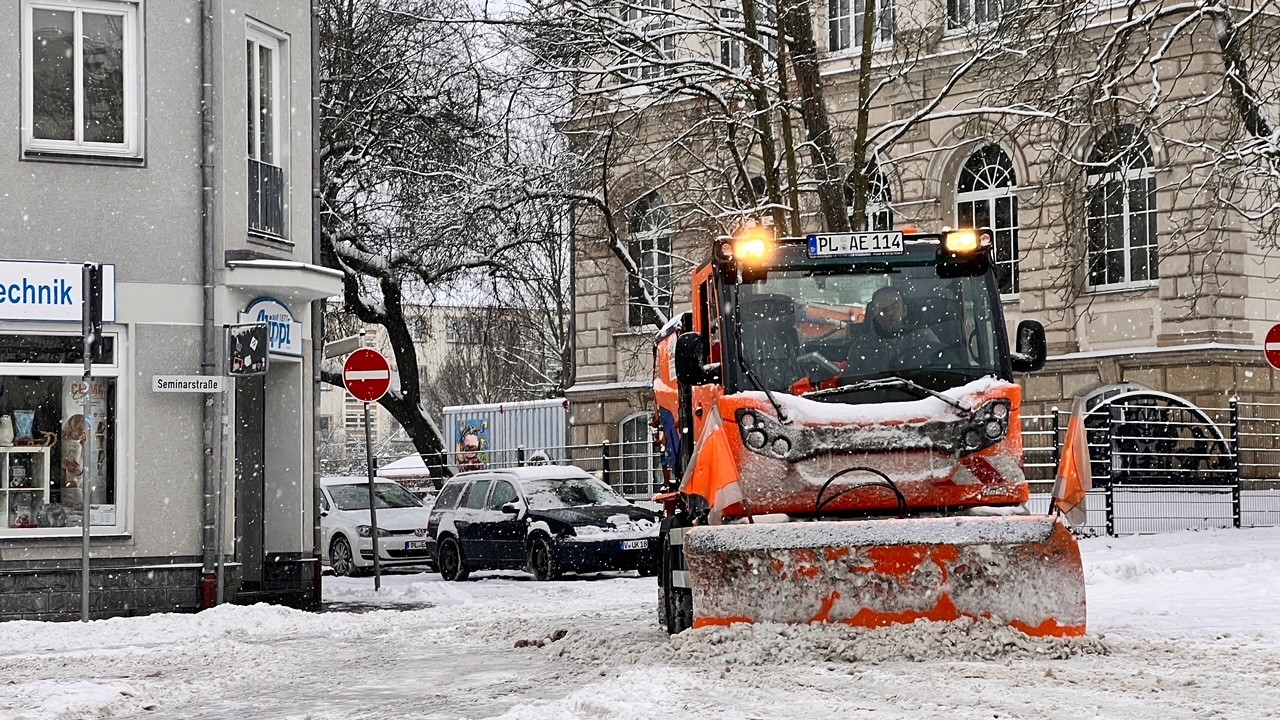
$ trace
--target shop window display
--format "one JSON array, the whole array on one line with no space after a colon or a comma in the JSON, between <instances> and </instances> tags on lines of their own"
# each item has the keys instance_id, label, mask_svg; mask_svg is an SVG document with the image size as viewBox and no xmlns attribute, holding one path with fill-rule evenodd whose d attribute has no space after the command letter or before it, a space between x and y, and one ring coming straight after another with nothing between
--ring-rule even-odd
<instances>
[{"instance_id":1,"label":"shop window display","mask_svg":"<svg viewBox=\"0 0 1280 720\"><path fill-rule=\"evenodd\" d=\"M114 525L116 494L116 377L95 377L89 386L83 380L79 336L51 336L0 334L0 534L40 534L42 528L81 527L86 513L84 490L86 471L93 476L93 492L88 498L93 525ZM85 397L90 397L92 428L85 423ZM114 365L114 348L109 345L104 362Z\"/></svg>"}]
</instances>

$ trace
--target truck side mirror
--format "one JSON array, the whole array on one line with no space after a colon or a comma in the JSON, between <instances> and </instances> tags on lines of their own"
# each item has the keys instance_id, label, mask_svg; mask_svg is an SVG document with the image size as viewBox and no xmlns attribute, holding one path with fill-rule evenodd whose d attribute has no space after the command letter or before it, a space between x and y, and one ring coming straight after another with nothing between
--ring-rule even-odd
<instances>
[{"instance_id":1,"label":"truck side mirror","mask_svg":"<svg viewBox=\"0 0 1280 720\"><path fill-rule=\"evenodd\" d=\"M1044 366L1047 355L1047 343L1044 328L1040 322L1033 320L1023 320L1018 324L1016 339L1016 351L1011 359L1013 370L1019 372L1034 372L1039 370Z\"/></svg>"},{"instance_id":2,"label":"truck side mirror","mask_svg":"<svg viewBox=\"0 0 1280 720\"><path fill-rule=\"evenodd\" d=\"M684 332L677 337L675 351L675 368L677 380L682 384L691 386L707 383L710 379L702 361L706 353L702 337L697 332Z\"/></svg>"}]
</instances>

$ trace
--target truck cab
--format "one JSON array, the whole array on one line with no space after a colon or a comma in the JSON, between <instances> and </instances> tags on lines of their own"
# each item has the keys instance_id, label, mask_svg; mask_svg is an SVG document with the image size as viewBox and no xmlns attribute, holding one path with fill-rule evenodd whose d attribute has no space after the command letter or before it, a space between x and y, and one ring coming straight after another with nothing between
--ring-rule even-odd
<instances>
[{"instance_id":1,"label":"truck cab","mask_svg":"<svg viewBox=\"0 0 1280 720\"><path fill-rule=\"evenodd\" d=\"M1012 372L1039 369L1046 355L1043 327L1033 320L1020 324L1016 352L1010 349L990 256L990 232L966 229L937 234L902 232L852 233L776 239L759 227L735 238L716 241L710 260L694 271L693 309L659 333L655 389L667 463L680 479L702 439L723 428L738 478L712 480L709 486L686 480L683 489L719 515L742 516L760 512L796 514L899 514L991 505L1015 505L1027 501L1017 421L1020 393ZM890 485L894 492L846 489L844 483ZM860 466L862 479L832 480L833 473ZM843 494L825 503L820 494L824 488Z\"/></svg>"}]
</instances>

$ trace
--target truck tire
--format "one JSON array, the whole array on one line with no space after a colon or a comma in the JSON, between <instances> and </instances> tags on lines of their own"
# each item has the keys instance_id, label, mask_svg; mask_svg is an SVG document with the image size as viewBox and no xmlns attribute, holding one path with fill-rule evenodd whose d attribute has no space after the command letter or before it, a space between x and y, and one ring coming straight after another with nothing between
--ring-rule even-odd
<instances>
[{"instance_id":1,"label":"truck tire","mask_svg":"<svg viewBox=\"0 0 1280 720\"><path fill-rule=\"evenodd\" d=\"M684 566L683 545L671 543L671 532L662 533L661 581L660 592L665 627L668 633L674 635L691 628L693 624L693 603L691 589L674 586L674 571Z\"/></svg>"}]
</instances>

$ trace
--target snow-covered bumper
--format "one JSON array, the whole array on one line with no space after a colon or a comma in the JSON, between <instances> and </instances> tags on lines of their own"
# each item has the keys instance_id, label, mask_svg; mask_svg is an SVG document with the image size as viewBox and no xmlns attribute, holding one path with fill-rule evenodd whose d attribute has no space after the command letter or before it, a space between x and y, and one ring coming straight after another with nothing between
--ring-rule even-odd
<instances>
[{"instance_id":1,"label":"snow-covered bumper","mask_svg":"<svg viewBox=\"0 0 1280 720\"><path fill-rule=\"evenodd\" d=\"M610 570L638 570L649 573L658 567L660 541L657 536L619 538L605 536L566 538L556 545L559 566L565 571L588 572Z\"/></svg>"}]
</instances>

